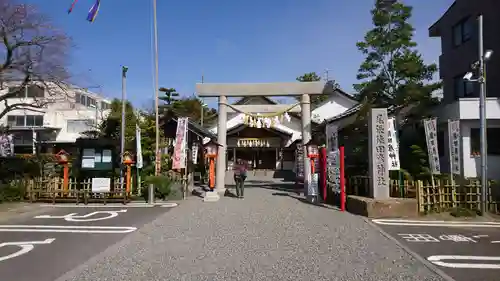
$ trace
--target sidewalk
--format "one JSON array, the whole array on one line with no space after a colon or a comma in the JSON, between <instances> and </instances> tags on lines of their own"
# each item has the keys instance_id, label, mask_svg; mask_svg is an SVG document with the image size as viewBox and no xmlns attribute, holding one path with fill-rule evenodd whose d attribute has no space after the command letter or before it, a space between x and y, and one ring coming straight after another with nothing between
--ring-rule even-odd
<instances>
[{"instance_id":1,"label":"sidewalk","mask_svg":"<svg viewBox=\"0 0 500 281\"><path fill-rule=\"evenodd\" d=\"M280 191L250 187L245 190L245 200L225 197L214 203L203 203L198 197L192 197L129 236L78 268L61 277L56 281L137 280L272 280L360 280L387 281L392 280L418 281L444 280L419 261L412 257L360 217L327 208L307 204Z\"/></svg>"},{"instance_id":2,"label":"sidewalk","mask_svg":"<svg viewBox=\"0 0 500 281\"><path fill-rule=\"evenodd\" d=\"M35 203L21 202L8 202L4 203L0 203L0 222L4 222L13 219L23 218L27 216L35 216L49 211L48 209L43 207L39 204Z\"/></svg>"}]
</instances>

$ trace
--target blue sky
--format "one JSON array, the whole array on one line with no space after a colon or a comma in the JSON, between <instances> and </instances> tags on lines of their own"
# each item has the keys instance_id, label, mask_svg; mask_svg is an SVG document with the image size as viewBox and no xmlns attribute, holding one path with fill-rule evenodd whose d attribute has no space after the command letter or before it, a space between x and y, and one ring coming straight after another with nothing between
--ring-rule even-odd
<instances>
[{"instance_id":1,"label":"blue sky","mask_svg":"<svg viewBox=\"0 0 500 281\"><path fill-rule=\"evenodd\" d=\"M209 0L186 0L182 1L158 0L159 64L159 86L176 88L183 96L194 94L195 83L200 82L203 72L206 82L256 82L291 81L305 72L330 70L330 75L347 91L352 91L352 84L356 82L356 73L363 56L356 50L355 43L360 40L371 26L370 10L374 0L311 0L307 1L289 0L255 0L251 1ZM104 96L121 97L121 64L129 67L127 86L128 97L137 106L147 106L153 103L152 25L152 0L102 0L100 12L94 23L86 22L86 15L95 0L79 0L73 12L69 16L67 12L72 0L27 0L35 4L72 37L75 45L70 67L82 87L101 85ZM407 0L403 2L414 6L413 24L416 29L416 40L427 62L437 62L440 51L439 39L429 38L427 29L451 4L453 0L424 1L420 0ZM206 100L211 107L216 105L215 100Z\"/></svg>"}]
</instances>

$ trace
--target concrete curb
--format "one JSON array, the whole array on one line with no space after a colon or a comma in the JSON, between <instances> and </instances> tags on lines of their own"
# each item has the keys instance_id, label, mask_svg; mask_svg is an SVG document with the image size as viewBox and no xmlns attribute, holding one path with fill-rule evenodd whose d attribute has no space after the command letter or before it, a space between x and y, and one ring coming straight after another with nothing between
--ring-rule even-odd
<instances>
[{"instance_id":1,"label":"concrete curb","mask_svg":"<svg viewBox=\"0 0 500 281\"><path fill-rule=\"evenodd\" d=\"M456 281L455 279L450 276L422 257L408 247L386 232L380 227L377 225L371 222L369 218L364 217L365 222L380 232L385 237L393 242L402 249L417 260L424 264L428 269L440 276L445 280L448 281Z\"/></svg>"}]
</instances>

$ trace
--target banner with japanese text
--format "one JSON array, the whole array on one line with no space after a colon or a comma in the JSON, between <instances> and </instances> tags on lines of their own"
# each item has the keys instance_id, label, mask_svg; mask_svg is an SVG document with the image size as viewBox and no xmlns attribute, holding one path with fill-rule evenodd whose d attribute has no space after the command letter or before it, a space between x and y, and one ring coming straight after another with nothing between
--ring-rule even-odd
<instances>
[{"instance_id":1,"label":"banner with japanese text","mask_svg":"<svg viewBox=\"0 0 500 281\"><path fill-rule=\"evenodd\" d=\"M429 164L432 174L441 174L440 168L440 164L438 148L437 131L437 118L432 118L430 119L424 119L424 126L426 138L429 161Z\"/></svg>"},{"instance_id":2,"label":"banner with japanese text","mask_svg":"<svg viewBox=\"0 0 500 281\"><path fill-rule=\"evenodd\" d=\"M172 169L179 169L186 168L186 145L187 140L186 139L188 124L188 118L178 118L177 122L177 126L176 135L174 146L174 152L173 156Z\"/></svg>"},{"instance_id":3,"label":"banner with japanese text","mask_svg":"<svg viewBox=\"0 0 500 281\"><path fill-rule=\"evenodd\" d=\"M449 144L450 150L449 148L450 163L451 173L459 175L461 174L461 168L460 145L461 136L460 127L460 121L458 120L453 121L449 119L448 124L448 128Z\"/></svg>"},{"instance_id":4,"label":"banner with japanese text","mask_svg":"<svg viewBox=\"0 0 500 281\"><path fill-rule=\"evenodd\" d=\"M392 118L388 118L388 170L400 170L399 148L399 145L395 128L395 119L393 116Z\"/></svg>"}]
</instances>

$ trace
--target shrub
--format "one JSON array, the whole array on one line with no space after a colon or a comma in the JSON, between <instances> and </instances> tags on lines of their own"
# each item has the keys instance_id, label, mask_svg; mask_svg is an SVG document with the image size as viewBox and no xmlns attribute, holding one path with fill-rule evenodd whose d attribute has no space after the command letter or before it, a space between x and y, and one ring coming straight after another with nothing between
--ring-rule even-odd
<instances>
[{"instance_id":1,"label":"shrub","mask_svg":"<svg viewBox=\"0 0 500 281\"><path fill-rule=\"evenodd\" d=\"M148 194L148 185L153 184L155 188L155 198L158 198L164 200L169 197L168 196L173 194L172 190L172 186L173 182L170 177L161 175L162 176L150 176L146 177L145 182L146 186L143 187L142 190L143 197L147 200Z\"/></svg>"},{"instance_id":2,"label":"shrub","mask_svg":"<svg viewBox=\"0 0 500 281\"><path fill-rule=\"evenodd\" d=\"M0 203L5 202L21 201L24 197L25 191L26 185L25 187L25 182L22 180L14 180L13 182L0 184Z\"/></svg>"}]
</instances>

